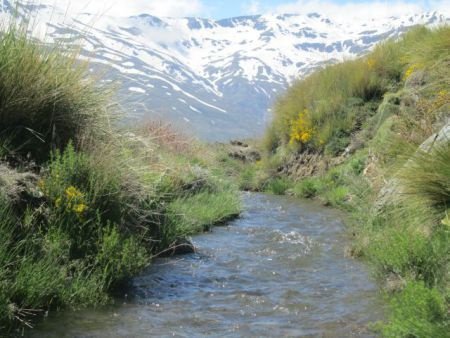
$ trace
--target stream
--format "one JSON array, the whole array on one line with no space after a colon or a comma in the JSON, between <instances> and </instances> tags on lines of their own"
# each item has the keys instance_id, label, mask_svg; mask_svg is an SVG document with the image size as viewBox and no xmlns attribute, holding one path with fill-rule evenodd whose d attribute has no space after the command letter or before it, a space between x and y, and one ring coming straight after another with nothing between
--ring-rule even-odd
<instances>
[{"instance_id":1,"label":"stream","mask_svg":"<svg viewBox=\"0 0 450 338\"><path fill-rule=\"evenodd\" d=\"M243 197L244 211L240 218L223 227L215 227L212 232L193 237L193 242L198 249L198 253L168 258L159 258L140 276L134 279L127 293L116 300L116 305L98 309L72 312L67 311L51 314L27 335L33 337L205 337L376 337L368 328L369 323L383 318L383 306L375 284L367 268L362 262L344 256L344 248L352 241L342 221L342 214L335 210L325 208L313 202L284 197L261 194L245 193Z\"/></svg>"}]
</instances>

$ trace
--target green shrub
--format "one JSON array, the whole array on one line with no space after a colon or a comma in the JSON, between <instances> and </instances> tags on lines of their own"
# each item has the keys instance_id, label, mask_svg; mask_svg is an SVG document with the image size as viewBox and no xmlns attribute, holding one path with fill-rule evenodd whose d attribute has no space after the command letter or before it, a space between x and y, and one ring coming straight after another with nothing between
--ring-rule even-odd
<instances>
[{"instance_id":1,"label":"green shrub","mask_svg":"<svg viewBox=\"0 0 450 338\"><path fill-rule=\"evenodd\" d=\"M14 315L13 310L10 306L9 298L10 292L8 282L5 278L5 277L0 274L0 330L5 331L6 329L5 323L12 320Z\"/></svg>"},{"instance_id":2,"label":"green shrub","mask_svg":"<svg viewBox=\"0 0 450 338\"><path fill-rule=\"evenodd\" d=\"M99 240L100 242L98 252L96 258L96 269L100 269L100 270L108 285L112 282L116 283L134 275L147 265L149 258L145 249L142 245L142 241L137 240L134 236L124 236L117 230L117 226L108 226L103 229L103 232Z\"/></svg>"},{"instance_id":3,"label":"green shrub","mask_svg":"<svg viewBox=\"0 0 450 338\"><path fill-rule=\"evenodd\" d=\"M349 131L357 128L358 114L348 115L344 107L353 104L355 98L365 101L378 100L387 89L390 78L386 81L380 76L384 67L379 60L373 60L373 66L369 62L369 58L351 61L327 67L294 84L278 102L275 110L274 129L280 143L287 144L290 140L290 133L293 122L298 116L299 112L305 112L313 127L311 145L320 149L330 141L338 130ZM396 76L385 71L388 76ZM337 135L334 139L340 139ZM277 141L271 141L271 145Z\"/></svg>"},{"instance_id":4,"label":"green shrub","mask_svg":"<svg viewBox=\"0 0 450 338\"><path fill-rule=\"evenodd\" d=\"M10 277L13 272L14 268L13 262L16 260L17 248L14 244L14 231L15 225L11 211L7 205L7 202L0 195L0 330L8 321L13 320L15 312L13 307L11 305L11 301L10 297L12 292L13 285L10 281Z\"/></svg>"},{"instance_id":5,"label":"green shrub","mask_svg":"<svg viewBox=\"0 0 450 338\"><path fill-rule=\"evenodd\" d=\"M154 191L153 186L147 189L141 182L133 166L129 166L121 157L120 147L105 151L107 160L99 160L96 153L90 153L76 152L70 143L63 152L56 151L53 155L43 178L39 183L40 188L46 198L48 207L52 210L50 223L58 223L65 224L65 228L71 235L73 239L78 238L81 245L86 239L95 234L97 226L102 226L109 222L122 225L126 223L126 228L132 232L139 224L139 218L147 216L153 210L146 210L142 203L146 196L151 195ZM154 192L163 195L163 192L159 191Z\"/></svg>"},{"instance_id":6,"label":"green shrub","mask_svg":"<svg viewBox=\"0 0 450 338\"><path fill-rule=\"evenodd\" d=\"M252 191L257 189L257 184L256 180L257 170L255 166L253 165L247 165L242 171L239 176L239 188L242 190L248 191Z\"/></svg>"},{"instance_id":7,"label":"green shrub","mask_svg":"<svg viewBox=\"0 0 450 338\"><path fill-rule=\"evenodd\" d=\"M382 332L385 337L416 337L420 338L435 337L444 337L448 336L449 325L447 309L443 298L436 289L429 289L421 282L408 282L404 289L390 300L391 313L389 321L383 328Z\"/></svg>"},{"instance_id":8,"label":"green shrub","mask_svg":"<svg viewBox=\"0 0 450 338\"><path fill-rule=\"evenodd\" d=\"M37 309L48 306L53 303L57 299L59 291L65 284L64 280L65 276L64 270L60 267L59 263L56 259L40 257L34 259L28 256L24 258L17 268L14 279L14 291L10 299L16 304L20 304L20 307L24 309Z\"/></svg>"},{"instance_id":9,"label":"green shrub","mask_svg":"<svg viewBox=\"0 0 450 338\"><path fill-rule=\"evenodd\" d=\"M49 227L56 226L69 236L71 243L71 258L83 257L95 249L99 230L109 222L121 223L126 215L126 201L120 189L120 178L115 174L104 172L95 166L89 155L76 152L70 142L63 153L56 152L49 163L47 172L39 185L47 201L47 205L50 211L48 217L47 223Z\"/></svg>"},{"instance_id":10,"label":"green shrub","mask_svg":"<svg viewBox=\"0 0 450 338\"><path fill-rule=\"evenodd\" d=\"M298 197L307 198L313 198L317 196L324 188L322 180L319 178L307 178L300 181L294 185L293 190L294 195Z\"/></svg>"},{"instance_id":11,"label":"green shrub","mask_svg":"<svg viewBox=\"0 0 450 338\"><path fill-rule=\"evenodd\" d=\"M442 282L445 277L446 261L447 257L446 236L445 231L439 231L431 235L427 235L416 230L412 230L401 226L388 228L376 234L372 234L371 241L367 250L367 254L380 272L384 274L393 273L397 275L423 281L430 287L438 285Z\"/></svg>"},{"instance_id":12,"label":"green shrub","mask_svg":"<svg viewBox=\"0 0 450 338\"><path fill-rule=\"evenodd\" d=\"M19 323L25 323L32 312L62 306L75 306L103 303L108 299L108 291L123 279L135 273L148 263L147 247L141 237L146 231L137 231L132 222L126 223L136 198L127 190L119 188L124 182L120 172L123 168L106 170L103 164L92 161L91 155L76 152L70 142L63 153L55 152L37 188L42 195L38 204L28 204L25 212L17 212L9 207L7 201L1 200L0 208L0 283L8 285L8 293L1 293L0 325L8 329ZM120 228L109 226L114 221L120 222Z\"/></svg>"},{"instance_id":13,"label":"green shrub","mask_svg":"<svg viewBox=\"0 0 450 338\"><path fill-rule=\"evenodd\" d=\"M345 148L349 145L350 141L350 138L348 133L341 130L337 132L333 133L325 147L324 152L327 155L336 156L344 152Z\"/></svg>"},{"instance_id":14,"label":"green shrub","mask_svg":"<svg viewBox=\"0 0 450 338\"><path fill-rule=\"evenodd\" d=\"M264 190L267 192L277 195L282 195L292 186L292 182L288 178L282 177L279 177L271 179L267 182L266 182Z\"/></svg>"},{"instance_id":15,"label":"green shrub","mask_svg":"<svg viewBox=\"0 0 450 338\"><path fill-rule=\"evenodd\" d=\"M332 187L324 191L323 196L322 194L323 201L325 205L333 206L346 207L346 200L347 202L349 192L347 187L345 186L339 186L335 187Z\"/></svg>"},{"instance_id":16,"label":"green shrub","mask_svg":"<svg viewBox=\"0 0 450 338\"><path fill-rule=\"evenodd\" d=\"M358 176L362 174L364 169L366 165L366 157L363 153L362 156L355 156L351 158L348 164L351 170L351 173L354 175Z\"/></svg>"},{"instance_id":17,"label":"green shrub","mask_svg":"<svg viewBox=\"0 0 450 338\"><path fill-rule=\"evenodd\" d=\"M108 276L101 271L79 265L78 265L76 270L71 274L69 281L60 291L59 296L59 301L60 305L66 308L68 307L76 309L88 306L93 306L104 305L111 301L111 297L108 289L111 285L111 280L107 278Z\"/></svg>"}]
</instances>

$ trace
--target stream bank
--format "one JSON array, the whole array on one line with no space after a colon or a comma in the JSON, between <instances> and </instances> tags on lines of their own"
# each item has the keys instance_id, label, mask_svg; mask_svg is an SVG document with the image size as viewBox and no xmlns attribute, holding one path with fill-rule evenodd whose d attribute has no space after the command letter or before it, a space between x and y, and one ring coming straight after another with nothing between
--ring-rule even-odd
<instances>
[{"instance_id":1,"label":"stream bank","mask_svg":"<svg viewBox=\"0 0 450 338\"><path fill-rule=\"evenodd\" d=\"M322 207L316 203L283 196L248 193L243 194L244 212L241 217L222 227L216 227L212 231L192 238L198 253L157 259L151 267L140 276L134 279L130 288L112 307L74 312L64 312L53 314L30 333L29 337L134 337L163 336L190 337L217 336L235 337L258 336L345 337L373 337L377 335L368 329L368 324L383 318L383 308L376 286L364 263L345 257L345 247L350 241L339 211Z\"/></svg>"}]
</instances>

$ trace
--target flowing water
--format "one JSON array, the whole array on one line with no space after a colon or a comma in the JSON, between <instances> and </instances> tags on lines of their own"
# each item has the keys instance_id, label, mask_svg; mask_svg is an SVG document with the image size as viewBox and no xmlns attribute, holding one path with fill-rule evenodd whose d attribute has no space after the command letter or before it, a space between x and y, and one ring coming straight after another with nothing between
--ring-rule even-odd
<instances>
[{"instance_id":1,"label":"flowing water","mask_svg":"<svg viewBox=\"0 0 450 338\"><path fill-rule=\"evenodd\" d=\"M56 313L45 320L32 332L32 337L163 337L167 336L186 337L200 337L204 336L227 337L371 337L376 335L367 329L367 324L382 317L382 309L376 287L363 263L345 257L344 250L350 239L342 223L339 212L319 206L313 203L290 198L256 194L244 194L245 211L241 217L225 227L216 227L212 232L197 236L193 240L199 253L175 257L157 259L148 270L134 280L126 295L117 300L117 305L97 310Z\"/></svg>"}]
</instances>

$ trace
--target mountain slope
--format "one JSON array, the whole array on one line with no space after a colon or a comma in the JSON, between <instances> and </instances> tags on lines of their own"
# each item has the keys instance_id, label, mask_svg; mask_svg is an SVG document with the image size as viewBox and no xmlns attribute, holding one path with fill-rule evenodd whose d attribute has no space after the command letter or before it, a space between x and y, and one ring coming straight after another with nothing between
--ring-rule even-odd
<instances>
[{"instance_id":1,"label":"mountain slope","mask_svg":"<svg viewBox=\"0 0 450 338\"><path fill-rule=\"evenodd\" d=\"M184 130L189 130L203 138L213 140L250 136L260 133L270 116L270 107L274 100L294 79L305 75L327 63L340 61L365 53L381 40L398 36L412 26L419 24L436 25L450 20L437 13L422 13L411 16L387 18L370 22L336 22L317 13L249 16L226 19L217 21L199 18L159 18L146 14L124 18L101 16L83 13L68 19L62 10L48 6L20 6L20 13L25 16L32 17L37 34L45 34L48 41L74 42L82 37L83 50L81 55L92 62L92 71L99 69L106 75L107 81L119 81L119 100L128 116L127 121L138 121L146 118L161 119L173 122ZM5 1L4 12L11 12L11 6Z\"/></svg>"}]
</instances>

